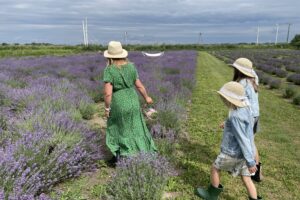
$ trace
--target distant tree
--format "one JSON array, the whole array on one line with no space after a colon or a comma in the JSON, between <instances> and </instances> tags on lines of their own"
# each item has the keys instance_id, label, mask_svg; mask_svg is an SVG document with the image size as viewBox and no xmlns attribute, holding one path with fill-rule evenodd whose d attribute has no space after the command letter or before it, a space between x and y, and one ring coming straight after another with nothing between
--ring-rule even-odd
<instances>
[{"instance_id":1,"label":"distant tree","mask_svg":"<svg viewBox=\"0 0 300 200\"><path fill-rule=\"evenodd\" d=\"M292 39L290 43L291 45L296 47L299 48L300 48L300 34L296 34L294 38Z\"/></svg>"}]
</instances>

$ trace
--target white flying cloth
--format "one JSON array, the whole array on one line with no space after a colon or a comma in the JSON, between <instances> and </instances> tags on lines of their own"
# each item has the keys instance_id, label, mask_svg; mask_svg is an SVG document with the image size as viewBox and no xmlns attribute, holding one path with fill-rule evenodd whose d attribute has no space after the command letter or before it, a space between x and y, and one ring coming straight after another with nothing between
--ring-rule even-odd
<instances>
[{"instance_id":1,"label":"white flying cloth","mask_svg":"<svg viewBox=\"0 0 300 200\"><path fill-rule=\"evenodd\" d=\"M149 53L143 52L141 53L145 56L152 57L158 57L164 55L164 52L156 53Z\"/></svg>"}]
</instances>

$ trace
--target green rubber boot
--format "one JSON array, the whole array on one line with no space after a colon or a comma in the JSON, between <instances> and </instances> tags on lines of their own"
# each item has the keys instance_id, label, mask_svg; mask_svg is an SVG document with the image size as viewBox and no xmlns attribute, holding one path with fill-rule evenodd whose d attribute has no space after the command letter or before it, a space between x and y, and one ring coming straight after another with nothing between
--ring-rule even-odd
<instances>
[{"instance_id":1,"label":"green rubber boot","mask_svg":"<svg viewBox=\"0 0 300 200\"><path fill-rule=\"evenodd\" d=\"M215 186L210 185L206 191L204 188L197 188L196 191L196 195L197 195L202 198L206 200L217 200L218 198L218 197L223 190L223 186L221 184L217 187L219 188L213 187Z\"/></svg>"}]
</instances>

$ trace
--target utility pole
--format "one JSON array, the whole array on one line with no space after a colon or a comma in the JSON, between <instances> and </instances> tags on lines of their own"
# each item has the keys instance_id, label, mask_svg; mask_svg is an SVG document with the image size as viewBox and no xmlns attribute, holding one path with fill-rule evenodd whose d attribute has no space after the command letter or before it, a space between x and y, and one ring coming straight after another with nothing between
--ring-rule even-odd
<instances>
[{"instance_id":1,"label":"utility pole","mask_svg":"<svg viewBox=\"0 0 300 200\"><path fill-rule=\"evenodd\" d=\"M83 36L83 43L86 47L86 37L85 24L84 19L82 22Z\"/></svg>"},{"instance_id":2,"label":"utility pole","mask_svg":"<svg viewBox=\"0 0 300 200\"><path fill-rule=\"evenodd\" d=\"M124 44L127 45L127 38L128 34L126 30L124 33Z\"/></svg>"},{"instance_id":3,"label":"utility pole","mask_svg":"<svg viewBox=\"0 0 300 200\"><path fill-rule=\"evenodd\" d=\"M199 45L203 42L202 39L202 33L200 31L198 41L198 45Z\"/></svg>"},{"instance_id":4,"label":"utility pole","mask_svg":"<svg viewBox=\"0 0 300 200\"><path fill-rule=\"evenodd\" d=\"M256 45L258 45L259 41L259 25L257 28L257 36Z\"/></svg>"},{"instance_id":5,"label":"utility pole","mask_svg":"<svg viewBox=\"0 0 300 200\"><path fill-rule=\"evenodd\" d=\"M86 46L88 46L88 29L87 22L87 18L84 18L86 19L82 21L83 35L83 39L85 47Z\"/></svg>"},{"instance_id":6,"label":"utility pole","mask_svg":"<svg viewBox=\"0 0 300 200\"><path fill-rule=\"evenodd\" d=\"M87 47L89 43L88 40L88 31L87 18L85 18L85 24L86 38L86 45Z\"/></svg>"},{"instance_id":7,"label":"utility pole","mask_svg":"<svg viewBox=\"0 0 300 200\"><path fill-rule=\"evenodd\" d=\"M288 44L289 40L289 36L291 23L288 23L288 28L287 35L287 39L286 41Z\"/></svg>"},{"instance_id":8,"label":"utility pole","mask_svg":"<svg viewBox=\"0 0 300 200\"><path fill-rule=\"evenodd\" d=\"M276 24L276 34L275 45L277 45L278 39L279 25L280 24Z\"/></svg>"}]
</instances>

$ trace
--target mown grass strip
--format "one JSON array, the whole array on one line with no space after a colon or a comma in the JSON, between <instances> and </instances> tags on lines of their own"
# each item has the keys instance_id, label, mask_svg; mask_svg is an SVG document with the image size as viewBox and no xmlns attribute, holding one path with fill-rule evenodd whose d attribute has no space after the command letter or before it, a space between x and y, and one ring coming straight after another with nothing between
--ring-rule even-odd
<instances>
[{"instance_id":1,"label":"mown grass strip","mask_svg":"<svg viewBox=\"0 0 300 200\"><path fill-rule=\"evenodd\" d=\"M228 111L220 100L215 91L219 89L223 84L231 80L232 76L232 69L223 62L205 52L201 52L198 59L197 78L197 84L194 90L192 100L187 126L190 138L181 140L178 150L180 152L176 158L182 171L181 175L175 182L172 189L178 191L182 191L182 195L180 199L199 199L192 193L195 187L200 185L205 186L209 184L210 166L218 154L222 135L222 131L218 127L227 115ZM261 117L261 131L256 137L256 143L260 151L263 164L265 179L262 183L257 184L258 191L264 196L264 199L300 199L300 196L297 190L300 184L299 161L300 112L298 107L292 105L285 101L280 97L275 95L271 91L261 88L260 93ZM247 199L246 191L239 178L233 178L225 173L222 173L222 184L224 184L225 190L221 196L221 199Z\"/></svg>"}]
</instances>

